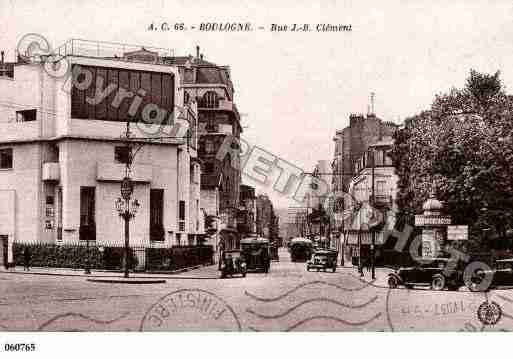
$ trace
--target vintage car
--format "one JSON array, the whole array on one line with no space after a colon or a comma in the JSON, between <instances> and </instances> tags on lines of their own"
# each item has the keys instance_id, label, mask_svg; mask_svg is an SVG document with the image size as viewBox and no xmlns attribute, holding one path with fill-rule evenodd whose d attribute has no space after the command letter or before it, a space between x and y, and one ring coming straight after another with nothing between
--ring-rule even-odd
<instances>
[{"instance_id":1,"label":"vintage car","mask_svg":"<svg viewBox=\"0 0 513 359\"><path fill-rule=\"evenodd\" d=\"M258 237L249 237L241 240L240 243L241 251L246 261L247 266L247 270L252 271L262 271L268 273L270 266L271 259L270 254L270 247L269 242L266 238Z\"/></svg>"},{"instance_id":2,"label":"vintage car","mask_svg":"<svg viewBox=\"0 0 513 359\"><path fill-rule=\"evenodd\" d=\"M493 268L488 269L484 269L480 266L472 273L465 279L467 287L472 291L486 291L492 287L503 286L513 286L513 257L508 259L504 259L496 260Z\"/></svg>"},{"instance_id":3,"label":"vintage car","mask_svg":"<svg viewBox=\"0 0 513 359\"><path fill-rule=\"evenodd\" d=\"M307 271L310 271L312 269L316 269L317 271L330 269L335 273L337 266L337 262L338 252L333 250L317 250L312 254L311 258L307 263Z\"/></svg>"},{"instance_id":4,"label":"vintage car","mask_svg":"<svg viewBox=\"0 0 513 359\"><path fill-rule=\"evenodd\" d=\"M450 290L457 290L464 285L463 278L463 269L460 261L449 258L435 258L428 260L423 263L415 266L399 268L396 272L389 274L388 281L389 288L397 288L400 284L409 289L415 286L429 286L434 290L442 290L446 288Z\"/></svg>"},{"instance_id":5,"label":"vintage car","mask_svg":"<svg viewBox=\"0 0 513 359\"><path fill-rule=\"evenodd\" d=\"M247 268L245 259L240 250L227 250L222 253L219 269L221 272L221 278L225 278L228 276L232 277L237 274L239 274L245 277L247 272Z\"/></svg>"},{"instance_id":6,"label":"vintage car","mask_svg":"<svg viewBox=\"0 0 513 359\"><path fill-rule=\"evenodd\" d=\"M291 257L291 262L305 262L310 259L311 256L314 251L313 242L306 238L300 237L296 237L291 240L289 244L289 249Z\"/></svg>"}]
</instances>

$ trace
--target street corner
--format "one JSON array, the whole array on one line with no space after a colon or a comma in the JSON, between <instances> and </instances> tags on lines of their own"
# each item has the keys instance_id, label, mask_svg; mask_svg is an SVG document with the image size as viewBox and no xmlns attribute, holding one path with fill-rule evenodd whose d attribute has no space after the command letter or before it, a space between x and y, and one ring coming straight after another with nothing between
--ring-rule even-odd
<instances>
[{"instance_id":1,"label":"street corner","mask_svg":"<svg viewBox=\"0 0 513 359\"><path fill-rule=\"evenodd\" d=\"M217 294L203 289L193 288L189 289L182 289L171 292L162 297L147 310L142 319L139 327L140 331L224 331L241 331L242 327L238 316L230 304L229 304Z\"/></svg>"},{"instance_id":2,"label":"street corner","mask_svg":"<svg viewBox=\"0 0 513 359\"><path fill-rule=\"evenodd\" d=\"M386 291L349 274L342 274L328 279L306 281L293 287L274 290L272 294L246 291L246 318L248 322L248 329L252 331L338 331L377 330L386 330L385 315L385 297Z\"/></svg>"}]
</instances>

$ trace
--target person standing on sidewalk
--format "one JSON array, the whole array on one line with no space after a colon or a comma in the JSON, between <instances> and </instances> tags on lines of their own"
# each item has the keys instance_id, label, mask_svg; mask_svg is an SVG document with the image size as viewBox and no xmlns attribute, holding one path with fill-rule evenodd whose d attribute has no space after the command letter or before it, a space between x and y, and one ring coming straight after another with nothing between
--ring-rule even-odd
<instances>
[{"instance_id":1,"label":"person standing on sidewalk","mask_svg":"<svg viewBox=\"0 0 513 359\"><path fill-rule=\"evenodd\" d=\"M30 269L31 254L30 250L28 246L25 246L23 254L24 260L24 272L25 270L29 271Z\"/></svg>"}]
</instances>

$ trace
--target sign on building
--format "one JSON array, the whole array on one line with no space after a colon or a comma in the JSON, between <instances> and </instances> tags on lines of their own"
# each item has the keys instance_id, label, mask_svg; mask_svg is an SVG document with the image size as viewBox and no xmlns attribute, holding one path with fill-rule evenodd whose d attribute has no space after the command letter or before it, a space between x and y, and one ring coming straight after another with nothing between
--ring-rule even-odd
<instances>
[{"instance_id":1,"label":"sign on building","mask_svg":"<svg viewBox=\"0 0 513 359\"><path fill-rule=\"evenodd\" d=\"M451 225L447 227L447 240L468 240L468 226L464 225Z\"/></svg>"},{"instance_id":2,"label":"sign on building","mask_svg":"<svg viewBox=\"0 0 513 359\"><path fill-rule=\"evenodd\" d=\"M448 216L433 216L415 215L415 226L439 226L450 225L451 223L451 218Z\"/></svg>"}]
</instances>

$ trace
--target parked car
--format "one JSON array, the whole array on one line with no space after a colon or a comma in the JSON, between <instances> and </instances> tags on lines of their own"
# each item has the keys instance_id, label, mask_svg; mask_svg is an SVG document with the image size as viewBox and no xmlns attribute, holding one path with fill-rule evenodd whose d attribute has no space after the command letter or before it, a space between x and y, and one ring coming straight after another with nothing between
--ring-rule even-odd
<instances>
[{"instance_id":1,"label":"parked car","mask_svg":"<svg viewBox=\"0 0 513 359\"><path fill-rule=\"evenodd\" d=\"M228 250L223 252L221 258L219 269L221 272L221 278L225 278L229 276L233 277L234 275L239 274L245 277L247 272L247 267L245 259L240 250Z\"/></svg>"},{"instance_id":2,"label":"parked car","mask_svg":"<svg viewBox=\"0 0 513 359\"><path fill-rule=\"evenodd\" d=\"M446 288L450 290L457 290L464 285L463 278L463 269L460 261L449 258L434 258L428 262L414 266L408 267L401 267L396 272L389 274L388 281L389 288L397 288L400 284L410 289L414 286L429 286L434 290L442 290Z\"/></svg>"},{"instance_id":3,"label":"parked car","mask_svg":"<svg viewBox=\"0 0 513 359\"><path fill-rule=\"evenodd\" d=\"M513 286L513 257L508 259L504 259L496 260L494 266L488 270L484 270L481 268L477 268L470 278L467 278L467 286L472 291L486 291L492 287L501 286Z\"/></svg>"},{"instance_id":4,"label":"parked car","mask_svg":"<svg viewBox=\"0 0 513 359\"><path fill-rule=\"evenodd\" d=\"M331 269L335 273L337 266L337 262L338 252L333 250L318 250L313 253L311 259L307 263L307 271L314 269L326 271L327 269Z\"/></svg>"}]
</instances>

